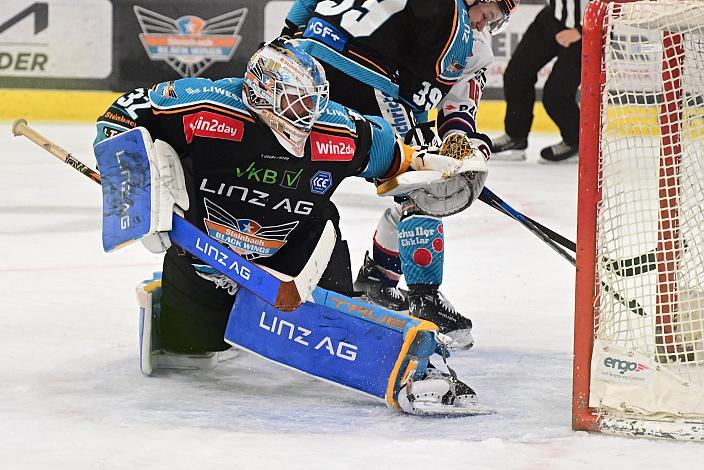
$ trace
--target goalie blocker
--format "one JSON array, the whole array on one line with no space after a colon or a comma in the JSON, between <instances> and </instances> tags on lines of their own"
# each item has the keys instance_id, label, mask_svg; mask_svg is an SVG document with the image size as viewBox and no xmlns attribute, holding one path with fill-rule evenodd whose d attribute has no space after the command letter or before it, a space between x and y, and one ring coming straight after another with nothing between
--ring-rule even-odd
<instances>
[{"instance_id":1,"label":"goalie blocker","mask_svg":"<svg viewBox=\"0 0 704 470\"><path fill-rule=\"evenodd\" d=\"M173 211L180 215L190 207L185 187L185 179L178 155L170 145L160 139L154 142L146 129L139 127L102 142L95 147L95 153L102 180L103 200L103 248L107 253L140 239L147 249L155 253L163 253L171 244L167 232L172 229Z\"/></svg>"}]
</instances>

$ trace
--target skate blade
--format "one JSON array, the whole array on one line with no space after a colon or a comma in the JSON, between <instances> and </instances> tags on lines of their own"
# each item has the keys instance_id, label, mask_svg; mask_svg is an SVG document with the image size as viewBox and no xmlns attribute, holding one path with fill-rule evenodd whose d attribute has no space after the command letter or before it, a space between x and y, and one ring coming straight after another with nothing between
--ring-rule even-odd
<instances>
[{"instance_id":1,"label":"skate blade","mask_svg":"<svg viewBox=\"0 0 704 470\"><path fill-rule=\"evenodd\" d=\"M458 417L465 416L474 416L489 415L497 413L496 410L475 403L463 405L445 405L434 403L430 403L414 402L413 407L413 414L421 416L446 416L444 417L454 416Z\"/></svg>"},{"instance_id":2,"label":"skate blade","mask_svg":"<svg viewBox=\"0 0 704 470\"><path fill-rule=\"evenodd\" d=\"M526 150L506 150L506 151L495 153L493 153L491 157L491 161L526 161Z\"/></svg>"}]
</instances>

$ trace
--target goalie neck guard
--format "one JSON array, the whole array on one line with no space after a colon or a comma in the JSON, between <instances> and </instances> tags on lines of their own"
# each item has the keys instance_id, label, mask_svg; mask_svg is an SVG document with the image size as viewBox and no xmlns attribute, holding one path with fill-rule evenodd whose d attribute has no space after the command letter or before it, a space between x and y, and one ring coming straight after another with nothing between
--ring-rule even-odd
<instances>
[{"instance_id":1,"label":"goalie neck guard","mask_svg":"<svg viewBox=\"0 0 704 470\"><path fill-rule=\"evenodd\" d=\"M328 85L323 68L315 59L292 44L277 40L262 47L249 60L244 79L243 97L245 104L269 126L282 146L297 157L303 157L306 140L314 124L327 107L328 99Z\"/></svg>"}]
</instances>

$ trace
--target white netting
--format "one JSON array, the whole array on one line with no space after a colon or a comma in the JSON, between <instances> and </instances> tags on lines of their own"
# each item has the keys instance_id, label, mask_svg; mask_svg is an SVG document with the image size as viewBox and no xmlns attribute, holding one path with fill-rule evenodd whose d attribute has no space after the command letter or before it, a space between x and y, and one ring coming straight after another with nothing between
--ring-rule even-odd
<instances>
[{"instance_id":1,"label":"white netting","mask_svg":"<svg viewBox=\"0 0 704 470\"><path fill-rule=\"evenodd\" d=\"M626 389L612 398L599 397L601 405L609 403L620 411L704 416L704 199L704 0L661 0L609 5L605 21L604 85L599 186L602 198L597 217L597 278L601 284L595 301L596 333L600 362L593 361L593 381L603 381L602 386ZM656 396L643 400L637 395L671 393L657 388L670 387L669 380L679 384L683 394L697 395L693 400L677 398L674 403L663 403L666 398ZM629 361L639 370L620 372L619 367ZM651 373L662 375L667 379L652 379Z\"/></svg>"}]
</instances>

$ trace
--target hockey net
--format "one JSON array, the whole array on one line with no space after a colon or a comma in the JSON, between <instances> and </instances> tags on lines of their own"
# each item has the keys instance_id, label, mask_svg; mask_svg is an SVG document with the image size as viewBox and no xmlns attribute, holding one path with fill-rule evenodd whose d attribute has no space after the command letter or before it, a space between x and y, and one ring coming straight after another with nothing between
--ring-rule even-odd
<instances>
[{"instance_id":1,"label":"hockey net","mask_svg":"<svg viewBox=\"0 0 704 470\"><path fill-rule=\"evenodd\" d=\"M573 409L573 428L578 429L680 439L704 439L704 0L657 0L589 4L584 19L580 160Z\"/></svg>"}]
</instances>

